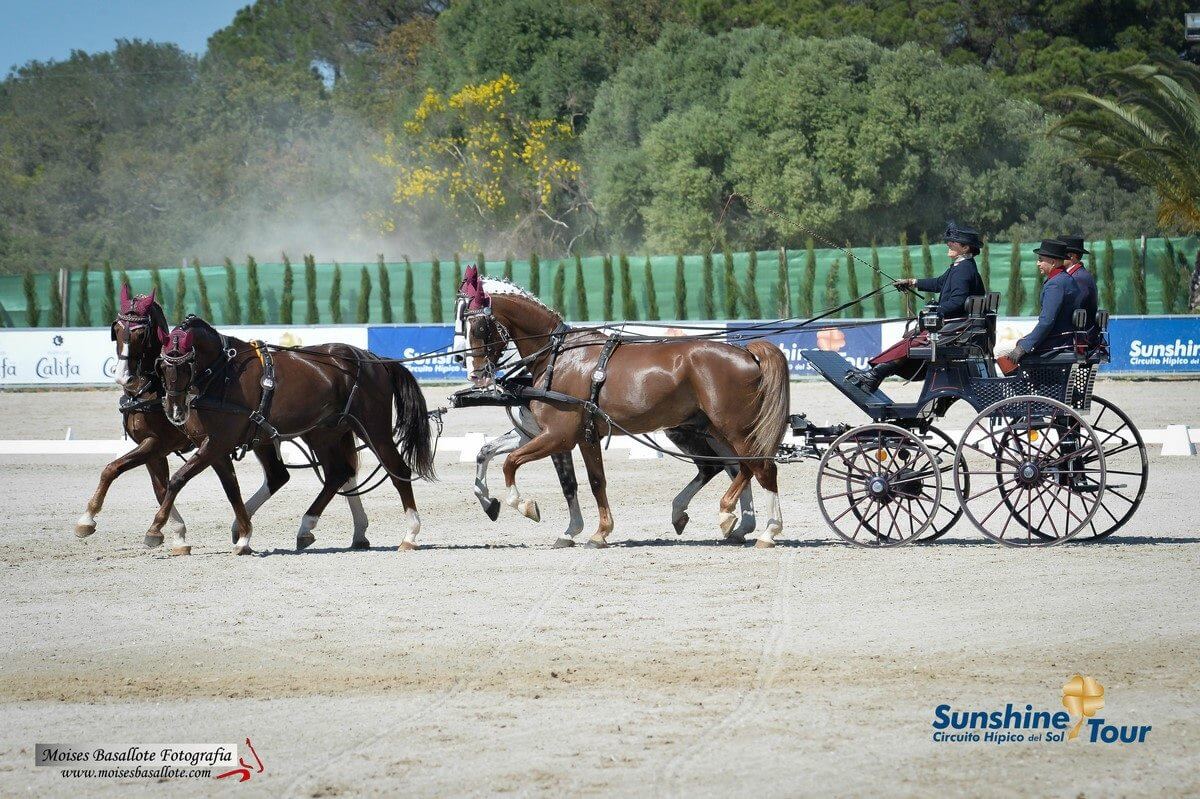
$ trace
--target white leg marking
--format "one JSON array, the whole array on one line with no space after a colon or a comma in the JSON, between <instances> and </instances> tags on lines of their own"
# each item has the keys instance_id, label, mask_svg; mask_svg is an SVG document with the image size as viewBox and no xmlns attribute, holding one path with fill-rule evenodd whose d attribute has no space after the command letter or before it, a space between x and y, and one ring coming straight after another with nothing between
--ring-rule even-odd
<instances>
[{"instance_id":1,"label":"white leg marking","mask_svg":"<svg viewBox=\"0 0 1200 799\"><path fill-rule=\"evenodd\" d=\"M302 517L297 535L299 537L312 532L316 527L320 517L306 514Z\"/></svg>"},{"instance_id":2,"label":"white leg marking","mask_svg":"<svg viewBox=\"0 0 1200 799\"><path fill-rule=\"evenodd\" d=\"M173 524L172 533L178 543L183 544L187 531L185 522L177 508L173 505L169 514L169 520Z\"/></svg>"},{"instance_id":3,"label":"white leg marking","mask_svg":"<svg viewBox=\"0 0 1200 799\"><path fill-rule=\"evenodd\" d=\"M490 499L490 495L487 484L487 471L491 462L497 455L510 453L521 445L521 436L518 430L514 429L499 438L486 444L479 452L476 459L477 463L477 471L474 492L481 502L485 503Z\"/></svg>"},{"instance_id":4,"label":"white leg marking","mask_svg":"<svg viewBox=\"0 0 1200 799\"><path fill-rule=\"evenodd\" d=\"M406 510L406 517L408 524L408 531L403 542L415 545L417 536L421 528L421 523L419 515L416 509Z\"/></svg>"},{"instance_id":5,"label":"white leg marking","mask_svg":"<svg viewBox=\"0 0 1200 799\"><path fill-rule=\"evenodd\" d=\"M783 528L782 521L781 507L778 494L767 491L768 519L766 523L765 528L759 536L759 540L773 542L775 537L781 533Z\"/></svg>"},{"instance_id":6,"label":"white leg marking","mask_svg":"<svg viewBox=\"0 0 1200 799\"><path fill-rule=\"evenodd\" d=\"M692 500L703 486L703 479L699 474L684 487L674 499L672 503L672 523L678 521L687 510Z\"/></svg>"},{"instance_id":7,"label":"white leg marking","mask_svg":"<svg viewBox=\"0 0 1200 799\"><path fill-rule=\"evenodd\" d=\"M79 519L77 522L77 526L89 527L95 525L95 517L89 512L85 512Z\"/></svg>"},{"instance_id":8,"label":"white leg marking","mask_svg":"<svg viewBox=\"0 0 1200 799\"><path fill-rule=\"evenodd\" d=\"M352 540L356 542L364 540L369 521L360 496L347 496L346 498L353 520L353 536ZM353 492L357 487L356 480L352 477L344 485L342 491Z\"/></svg>"}]
</instances>

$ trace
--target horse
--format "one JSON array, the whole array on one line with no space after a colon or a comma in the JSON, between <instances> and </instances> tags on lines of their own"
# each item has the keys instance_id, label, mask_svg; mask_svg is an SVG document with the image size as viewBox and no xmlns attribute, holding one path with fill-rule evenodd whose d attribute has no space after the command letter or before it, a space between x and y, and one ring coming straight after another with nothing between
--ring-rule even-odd
<instances>
[{"instance_id":1,"label":"horse","mask_svg":"<svg viewBox=\"0 0 1200 799\"><path fill-rule=\"evenodd\" d=\"M474 492L488 518L495 521L499 514L500 501L491 496L487 482L487 472L491 461L499 455L509 453L532 440L540 430L528 407L517 406L514 427L507 433L485 444L477 453ZM567 529L556 538L552 546L558 548L574 546L576 537L583 529L584 523L578 501L578 485L571 453L556 453L550 456L568 506L569 519ZM733 480L739 469L730 463L722 464L713 460L697 460L697 476L685 486L673 500L671 520L677 534L682 534L690 519L688 509L691 499L718 474L725 471ZM719 457L717 450L719 443L701 432L676 428L665 431L667 437L682 453L706 459ZM741 522L730 536L743 539L753 531L756 525L751 488L749 484L739 498ZM531 512L529 518L540 522L540 514L536 502L526 506ZM456 327L455 351L461 349L460 341L465 343L465 334Z\"/></svg>"},{"instance_id":2,"label":"horse","mask_svg":"<svg viewBox=\"0 0 1200 799\"><path fill-rule=\"evenodd\" d=\"M102 470L100 482L75 526L76 537L85 538L96 532L96 517L101 511L109 487L120 475L143 464L150 474L157 501L162 501L169 475L167 458L171 453L188 451L194 446L184 433L168 421L163 411L161 380L154 368L169 330L163 309L155 300L155 294L133 296L129 284L122 284L120 298L120 309L110 328L119 365L116 381L124 390L119 404L125 432L136 444L135 448L114 460ZM245 506L251 516L271 496L290 480L290 475L275 446L259 445L254 451L264 470L264 482ZM169 517L174 526L171 555L188 555L192 550L186 539L186 523L173 505ZM369 522L359 497L347 496L353 518L355 539L363 538ZM214 470L226 492L234 477L232 463L226 458L213 463ZM144 538L145 545L152 548L163 544L163 536ZM231 530L236 536L236 521ZM350 481L347 490L356 487Z\"/></svg>"},{"instance_id":3,"label":"horse","mask_svg":"<svg viewBox=\"0 0 1200 799\"><path fill-rule=\"evenodd\" d=\"M172 476L149 531L160 531L179 492L198 471L222 458L260 443L300 438L307 444L323 471L323 487L302 518L295 543L298 551L315 543L314 529L331 498L357 472L356 434L373 451L401 497L408 528L399 550L416 550L420 523L411 483L414 477L434 479L432 439L425 400L412 374L400 364L344 343L290 349L276 348L223 335L205 321L193 315L171 331L159 361L167 419L197 444L197 450ZM235 482L233 503L239 533L233 554L250 555L251 526ZM366 538L352 542L353 548L368 548ZM396 425L391 423L393 401L396 411Z\"/></svg>"},{"instance_id":4,"label":"horse","mask_svg":"<svg viewBox=\"0 0 1200 799\"><path fill-rule=\"evenodd\" d=\"M468 303L464 312L467 356L471 361L470 380L477 385L490 384L507 345L514 345L539 391L553 391L530 406L540 432L507 456L504 465L507 504L526 514L532 500L521 497L515 474L522 464L579 447L599 510L599 525L586 546L605 547L614 524L607 498L600 439L609 434L636 434L675 428L704 432L729 450L739 464L738 474L719 503L718 524L725 538L731 538L737 521L732 508L752 476L768 494L768 518L755 546L772 547L783 528L774 455L783 436L790 411L787 361L779 349L763 341L750 342L744 349L722 342L698 339L622 343L594 330L569 330L559 314L513 283L484 279L470 266L459 290Z\"/></svg>"}]
</instances>

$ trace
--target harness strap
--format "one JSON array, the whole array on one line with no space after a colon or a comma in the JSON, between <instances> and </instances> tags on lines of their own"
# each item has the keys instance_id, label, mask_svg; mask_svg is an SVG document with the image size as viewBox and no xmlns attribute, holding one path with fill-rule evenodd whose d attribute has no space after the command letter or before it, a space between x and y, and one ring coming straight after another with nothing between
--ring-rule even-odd
<instances>
[{"instance_id":1,"label":"harness strap","mask_svg":"<svg viewBox=\"0 0 1200 799\"><path fill-rule=\"evenodd\" d=\"M279 437L279 433L267 419L271 404L276 383L273 360L266 345L261 340L254 340L250 342L261 364L262 369L260 401L257 409L249 413L249 419L255 426L255 431L249 442L240 446L234 460L240 460L247 451L257 446L263 436L272 440Z\"/></svg>"},{"instance_id":2,"label":"harness strap","mask_svg":"<svg viewBox=\"0 0 1200 799\"><path fill-rule=\"evenodd\" d=\"M596 368L593 373L589 399L592 408L598 408L598 399L603 386L607 378L607 369L608 363L614 351L621 342L619 336L614 335L607 339L598 359ZM596 439L595 428L595 413L590 408L585 417L584 428L585 441L589 443L595 443Z\"/></svg>"},{"instance_id":3,"label":"harness strap","mask_svg":"<svg viewBox=\"0 0 1200 799\"><path fill-rule=\"evenodd\" d=\"M549 391L552 387L552 383L556 362L562 350L565 335L569 330L568 326L564 323L560 323L552 332L550 338L551 353L546 372L545 390Z\"/></svg>"}]
</instances>

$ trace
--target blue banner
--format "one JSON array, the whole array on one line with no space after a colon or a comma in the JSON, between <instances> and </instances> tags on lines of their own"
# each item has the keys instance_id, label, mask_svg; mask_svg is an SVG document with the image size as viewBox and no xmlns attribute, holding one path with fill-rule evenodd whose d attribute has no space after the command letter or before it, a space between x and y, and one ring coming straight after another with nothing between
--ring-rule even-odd
<instances>
[{"instance_id":1,"label":"blue banner","mask_svg":"<svg viewBox=\"0 0 1200 799\"><path fill-rule=\"evenodd\" d=\"M1200 317L1127 317L1110 319L1109 339L1112 362L1100 368L1101 372L1172 373L1200 372Z\"/></svg>"},{"instance_id":2,"label":"blue banner","mask_svg":"<svg viewBox=\"0 0 1200 799\"><path fill-rule=\"evenodd\" d=\"M453 327L449 325L405 325L384 327L373 326L368 329L368 349L381 356L391 358L407 358L438 350L449 350L453 339ZM452 356L443 355L432 358L409 362L404 365L420 380L466 381L466 372L463 366L453 361Z\"/></svg>"},{"instance_id":3,"label":"blue banner","mask_svg":"<svg viewBox=\"0 0 1200 799\"><path fill-rule=\"evenodd\" d=\"M881 333L881 323L842 328L832 327L809 331L805 330L767 336L765 338L780 348L788 359L791 377L810 376L817 374L799 352L806 349L818 349L838 352L859 368L866 368L868 360L882 350ZM728 341L736 344L760 336L752 329L753 323L730 322L728 326Z\"/></svg>"}]
</instances>

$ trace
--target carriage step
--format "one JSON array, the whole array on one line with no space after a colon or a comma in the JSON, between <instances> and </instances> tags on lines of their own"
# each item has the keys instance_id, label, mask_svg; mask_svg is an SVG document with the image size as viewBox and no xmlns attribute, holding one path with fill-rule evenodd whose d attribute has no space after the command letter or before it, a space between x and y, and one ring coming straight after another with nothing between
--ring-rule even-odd
<instances>
[{"instance_id":1,"label":"carriage step","mask_svg":"<svg viewBox=\"0 0 1200 799\"><path fill-rule=\"evenodd\" d=\"M893 404L892 400L879 389L869 393L864 390L858 384L847 379L849 375L856 371L855 367L838 352L815 350L802 350L800 354L823 376L858 406L864 409L880 409L889 407Z\"/></svg>"}]
</instances>

